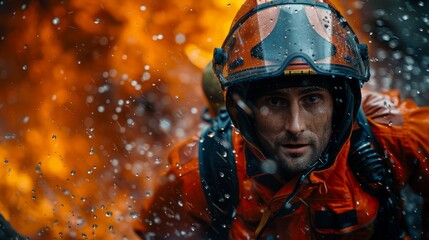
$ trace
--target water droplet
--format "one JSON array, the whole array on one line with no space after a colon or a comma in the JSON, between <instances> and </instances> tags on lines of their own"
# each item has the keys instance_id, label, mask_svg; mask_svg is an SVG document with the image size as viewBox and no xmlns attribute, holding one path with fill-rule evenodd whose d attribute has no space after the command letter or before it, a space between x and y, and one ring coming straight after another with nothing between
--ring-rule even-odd
<instances>
[{"instance_id":1,"label":"water droplet","mask_svg":"<svg viewBox=\"0 0 429 240\"><path fill-rule=\"evenodd\" d=\"M139 217L139 213L137 212L131 212L130 214L131 218L138 218Z\"/></svg>"},{"instance_id":2,"label":"water droplet","mask_svg":"<svg viewBox=\"0 0 429 240\"><path fill-rule=\"evenodd\" d=\"M388 126L393 126L393 122L391 121L389 121L388 124Z\"/></svg>"},{"instance_id":3,"label":"water droplet","mask_svg":"<svg viewBox=\"0 0 429 240\"><path fill-rule=\"evenodd\" d=\"M114 214L113 213L109 211L108 212L107 211L105 215L107 216L105 217L110 217Z\"/></svg>"},{"instance_id":4,"label":"water droplet","mask_svg":"<svg viewBox=\"0 0 429 240\"><path fill-rule=\"evenodd\" d=\"M75 170L72 170L70 174L73 176L77 173L76 172Z\"/></svg>"},{"instance_id":5,"label":"water droplet","mask_svg":"<svg viewBox=\"0 0 429 240\"><path fill-rule=\"evenodd\" d=\"M308 232L309 231L311 230L310 226L306 224L304 227L304 230Z\"/></svg>"},{"instance_id":6,"label":"water droplet","mask_svg":"<svg viewBox=\"0 0 429 240\"><path fill-rule=\"evenodd\" d=\"M162 129L167 132L171 129L172 125L171 121L168 119L164 119L166 118L160 120L160 124L159 124L161 128Z\"/></svg>"},{"instance_id":7,"label":"water droplet","mask_svg":"<svg viewBox=\"0 0 429 240\"><path fill-rule=\"evenodd\" d=\"M175 38L175 42L180 45L186 42L186 36L184 34L180 33L178 34L176 34Z\"/></svg>"},{"instance_id":8,"label":"water droplet","mask_svg":"<svg viewBox=\"0 0 429 240\"><path fill-rule=\"evenodd\" d=\"M223 172L219 172L219 176L222 177L226 176L225 175Z\"/></svg>"},{"instance_id":9,"label":"water droplet","mask_svg":"<svg viewBox=\"0 0 429 240\"><path fill-rule=\"evenodd\" d=\"M22 70L26 71L27 69L28 71L28 65L23 65L22 68Z\"/></svg>"},{"instance_id":10,"label":"water droplet","mask_svg":"<svg viewBox=\"0 0 429 240\"><path fill-rule=\"evenodd\" d=\"M56 135L52 135L52 140L56 140L57 138L57 136Z\"/></svg>"},{"instance_id":11,"label":"water droplet","mask_svg":"<svg viewBox=\"0 0 429 240\"><path fill-rule=\"evenodd\" d=\"M387 41L386 42L390 40L391 38L391 36L387 34L383 34L381 37L383 41Z\"/></svg>"},{"instance_id":12,"label":"water droplet","mask_svg":"<svg viewBox=\"0 0 429 240\"><path fill-rule=\"evenodd\" d=\"M101 21L101 19L97 18L95 20L94 18L94 23L97 24L99 24Z\"/></svg>"},{"instance_id":13,"label":"water droplet","mask_svg":"<svg viewBox=\"0 0 429 240\"><path fill-rule=\"evenodd\" d=\"M58 17L54 17L56 18L53 18L52 22L54 25L58 25L60 23L60 19Z\"/></svg>"},{"instance_id":14,"label":"water droplet","mask_svg":"<svg viewBox=\"0 0 429 240\"><path fill-rule=\"evenodd\" d=\"M178 205L181 207L183 207L183 202L182 201L178 201Z\"/></svg>"},{"instance_id":15,"label":"water droplet","mask_svg":"<svg viewBox=\"0 0 429 240\"><path fill-rule=\"evenodd\" d=\"M92 147L89 152L90 155L92 155L96 152L95 151Z\"/></svg>"},{"instance_id":16,"label":"water droplet","mask_svg":"<svg viewBox=\"0 0 429 240\"><path fill-rule=\"evenodd\" d=\"M28 123L30 118L27 116L26 115L23 119L23 123L26 124Z\"/></svg>"},{"instance_id":17,"label":"water droplet","mask_svg":"<svg viewBox=\"0 0 429 240\"><path fill-rule=\"evenodd\" d=\"M169 174L168 179L170 182L176 181L175 180L176 178L174 174Z\"/></svg>"},{"instance_id":18,"label":"water droplet","mask_svg":"<svg viewBox=\"0 0 429 240\"><path fill-rule=\"evenodd\" d=\"M261 167L263 171L267 173L274 174L277 170L277 163L275 161L268 159L264 161L263 160Z\"/></svg>"}]
</instances>

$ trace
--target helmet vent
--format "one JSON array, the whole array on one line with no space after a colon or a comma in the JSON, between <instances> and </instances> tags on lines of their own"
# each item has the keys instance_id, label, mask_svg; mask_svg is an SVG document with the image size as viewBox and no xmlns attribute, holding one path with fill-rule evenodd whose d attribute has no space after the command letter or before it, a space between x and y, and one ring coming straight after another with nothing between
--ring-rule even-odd
<instances>
[{"instance_id":1,"label":"helmet vent","mask_svg":"<svg viewBox=\"0 0 429 240\"><path fill-rule=\"evenodd\" d=\"M241 57L239 57L230 64L229 67L230 70L234 70L234 69L243 65L244 65L244 59Z\"/></svg>"}]
</instances>

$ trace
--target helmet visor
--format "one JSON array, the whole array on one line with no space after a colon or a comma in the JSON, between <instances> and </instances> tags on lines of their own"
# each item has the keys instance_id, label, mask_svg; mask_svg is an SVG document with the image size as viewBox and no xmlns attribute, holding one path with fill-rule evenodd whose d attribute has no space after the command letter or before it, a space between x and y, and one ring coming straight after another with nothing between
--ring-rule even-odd
<instances>
[{"instance_id":1,"label":"helmet visor","mask_svg":"<svg viewBox=\"0 0 429 240\"><path fill-rule=\"evenodd\" d=\"M245 81L250 81L290 74L308 74L339 75L344 77L355 78L365 82L369 77L369 69L367 57L363 61L361 53L361 47L355 35L343 17L335 10L325 4L305 4L291 3L287 4L274 2L260 5L244 16L233 26L220 51L218 48L214 55L214 69L224 87Z\"/></svg>"}]
</instances>

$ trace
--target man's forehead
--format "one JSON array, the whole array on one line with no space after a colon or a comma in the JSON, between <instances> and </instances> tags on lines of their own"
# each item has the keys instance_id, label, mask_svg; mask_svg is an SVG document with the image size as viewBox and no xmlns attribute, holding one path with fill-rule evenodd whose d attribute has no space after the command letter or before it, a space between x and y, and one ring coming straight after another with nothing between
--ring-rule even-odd
<instances>
[{"instance_id":1,"label":"man's forehead","mask_svg":"<svg viewBox=\"0 0 429 240\"><path fill-rule=\"evenodd\" d=\"M314 85L313 86L309 86L293 87L282 87L265 91L261 91L262 93L281 92L302 92L307 93L305 92L322 91L328 91L328 88L324 86L320 86Z\"/></svg>"},{"instance_id":2,"label":"man's forehead","mask_svg":"<svg viewBox=\"0 0 429 240\"><path fill-rule=\"evenodd\" d=\"M327 88L323 86L305 86L303 87L287 87L262 91L259 94L255 95L256 98L265 96L276 95L288 96L291 95L301 95L310 93L321 92L329 92L328 88Z\"/></svg>"}]
</instances>

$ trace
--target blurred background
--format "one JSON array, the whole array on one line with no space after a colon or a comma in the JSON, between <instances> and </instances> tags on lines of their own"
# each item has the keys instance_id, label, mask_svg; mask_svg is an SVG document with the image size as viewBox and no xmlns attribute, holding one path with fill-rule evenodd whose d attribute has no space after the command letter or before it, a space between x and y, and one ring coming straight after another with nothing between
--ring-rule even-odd
<instances>
[{"instance_id":1,"label":"blurred background","mask_svg":"<svg viewBox=\"0 0 429 240\"><path fill-rule=\"evenodd\" d=\"M200 130L202 109L207 105L201 89L202 70L210 60L214 47L219 47L227 34L232 18L244 0L135 0L131 1L109 0L86 1L82 0L59 1L49 0L0 0L0 212L20 233L33 239L137 239L132 230L133 221L139 221L139 212L151 197L158 175L168 168L167 153L172 147ZM403 97L412 98L420 105L429 104L429 47L429 5L427 1L405 0L392 0L387 4L381 0L336 0L335 4L353 26L362 41L369 44L373 78L365 87L377 90L399 89ZM410 211L419 211L416 206L412 204Z\"/></svg>"}]
</instances>

